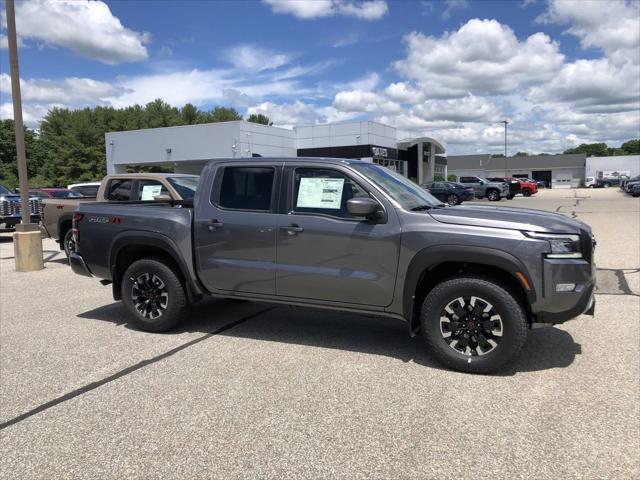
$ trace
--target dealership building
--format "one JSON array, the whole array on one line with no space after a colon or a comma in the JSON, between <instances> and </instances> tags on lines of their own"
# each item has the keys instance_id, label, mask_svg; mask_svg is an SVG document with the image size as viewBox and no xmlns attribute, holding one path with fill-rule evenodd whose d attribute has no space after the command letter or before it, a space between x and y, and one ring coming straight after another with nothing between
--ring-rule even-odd
<instances>
[{"instance_id":1,"label":"dealership building","mask_svg":"<svg viewBox=\"0 0 640 480\"><path fill-rule=\"evenodd\" d=\"M447 160L445 149L437 140L427 137L398 139L398 131L394 127L370 121L356 121L293 127L288 129L241 121L237 121L106 133L105 139L108 174L125 172L127 167L144 166L171 166L176 173L199 173L206 162L214 158L281 157L321 157L354 158L379 164L394 170L421 183L432 180L436 176L447 177Z\"/></svg>"}]
</instances>

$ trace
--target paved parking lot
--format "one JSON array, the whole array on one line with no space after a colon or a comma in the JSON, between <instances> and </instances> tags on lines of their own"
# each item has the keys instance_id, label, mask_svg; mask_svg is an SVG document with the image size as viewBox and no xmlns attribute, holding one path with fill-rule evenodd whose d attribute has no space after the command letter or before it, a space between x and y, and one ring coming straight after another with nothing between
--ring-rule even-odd
<instances>
[{"instance_id":1,"label":"paved parking lot","mask_svg":"<svg viewBox=\"0 0 640 480\"><path fill-rule=\"evenodd\" d=\"M598 241L599 287L595 317L582 316L560 327L533 330L518 361L499 376L474 376L441 369L424 350L421 338L409 338L404 324L395 320L294 309L244 302L209 300L198 305L190 321L179 331L169 334L149 334L129 328L122 308L96 280L73 275L53 241L44 241L46 268L41 272L17 273L13 271L13 250L9 235L3 234L0 246L0 399L0 478L387 478L639 478L640 385L640 200L625 196L617 189L541 191L539 195L496 204L558 211L591 223Z\"/></svg>"}]
</instances>

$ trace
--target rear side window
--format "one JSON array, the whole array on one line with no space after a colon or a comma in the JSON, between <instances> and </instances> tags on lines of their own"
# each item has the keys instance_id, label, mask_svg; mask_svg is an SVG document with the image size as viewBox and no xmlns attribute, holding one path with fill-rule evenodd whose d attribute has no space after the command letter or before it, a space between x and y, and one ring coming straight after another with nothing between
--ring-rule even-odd
<instances>
[{"instance_id":1,"label":"rear side window","mask_svg":"<svg viewBox=\"0 0 640 480\"><path fill-rule=\"evenodd\" d=\"M132 180L128 179L114 179L110 181L109 186L107 193L107 199L111 201L129 201L131 198Z\"/></svg>"},{"instance_id":2,"label":"rear side window","mask_svg":"<svg viewBox=\"0 0 640 480\"><path fill-rule=\"evenodd\" d=\"M474 177L460 177L459 182L462 183L478 183L478 180Z\"/></svg>"},{"instance_id":3,"label":"rear side window","mask_svg":"<svg viewBox=\"0 0 640 480\"><path fill-rule=\"evenodd\" d=\"M270 211L275 173L274 167L225 167L223 173L217 204L223 208L241 210L264 211Z\"/></svg>"},{"instance_id":4,"label":"rear side window","mask_svg":"<svg viewBox=\"0 0 640 480\"><path fill-rule=\"evenodd\" d=\"M79 187L73 187L72 190L79 193L81 195L87 197L95 197L99 188L99 186L81 186Z\"/></svg>"},{"instance_id":5,"label":"rear side window","mask_svg":"<svg viewBox=\"0 0 640 480\"><path fill-rule=\"evenodd\" d=\"M149 201L153 201L156 196L161 195L171 195L167 189L161 182L154 180L139 180L139 188L136 200Z\"/></svg>"}]
</instances>

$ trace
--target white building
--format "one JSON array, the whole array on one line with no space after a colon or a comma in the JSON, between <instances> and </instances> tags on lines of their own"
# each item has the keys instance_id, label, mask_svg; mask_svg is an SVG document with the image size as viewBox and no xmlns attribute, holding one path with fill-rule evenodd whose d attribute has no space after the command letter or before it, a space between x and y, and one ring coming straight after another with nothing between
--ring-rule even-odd
<instances>
[{"instance_id":1,"label":"white building","mask_svg":"<svg viewBox=\"0 0 640 480\"><path fill-rule=\"evenodd\" d=\"M413 178L420 183L434 179L434 175L447 176L447 159L444 147L437 141L427 137L398 140L398 132L394 127L370 121L356 121L297 127L292 130L242 121L238 121L105 133L107 168L109 174L124 172L128 166L148 166L171 165L176 173L199 173L206 161L213 158L243 158L256 156L271 157L294 157L298 156L356 158L380 164Z\"/></svg>"},{"instance_id":2,"label":"white building","mask_svg":"<svg viewBox=\"0 0 640 480\"><path fill-rule=\"evenodd\" d=\"M629 155L625 156L591 157L586 157L586 177L601 178L610 178L625 175L631 177L640 175L640 155Z\"/></svg>"}]
</instances>

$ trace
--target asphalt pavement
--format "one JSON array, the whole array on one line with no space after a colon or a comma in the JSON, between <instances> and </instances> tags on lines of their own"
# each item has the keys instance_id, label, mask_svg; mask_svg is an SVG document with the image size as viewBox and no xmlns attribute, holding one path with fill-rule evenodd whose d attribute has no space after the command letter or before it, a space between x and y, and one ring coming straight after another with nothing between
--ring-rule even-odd
<instances>
[{"instance_id":1,"label":"asphalt pavement","mask_svg":"<svg viewBox=\"0 0 640 480\"><path fill-rule=\"evenodd\" d=\"M190 320L176 332L152 335L130 327L120 302L114 302L109 289L94 279L73 275L53 240L44 240L46 268L41 272L15 273L11 236L0 235L0 478L94 478L98 479L211 478L377 478L381 479L468 478L640 478L640 418L640 202L613 188L597 190L543 190L536 196L496 204L557 211L590 223L597 238L598 291L595 317L583 316L557 327L532 330L519 359L499 374L484 377L444 370L426 353L421 337L409 338L406 325L396 320L224 300L206 300L197 305Z\"/></svg>"}]
</instances>

